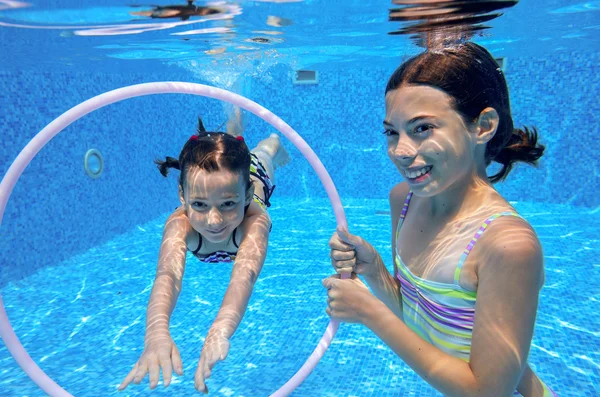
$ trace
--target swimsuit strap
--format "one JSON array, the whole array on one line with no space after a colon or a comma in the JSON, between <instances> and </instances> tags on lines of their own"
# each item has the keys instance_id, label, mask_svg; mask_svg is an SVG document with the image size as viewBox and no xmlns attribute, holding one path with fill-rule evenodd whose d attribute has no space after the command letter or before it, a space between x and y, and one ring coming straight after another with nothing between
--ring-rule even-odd
<instances>
[{"instance_id":1,"label":"swimsuit strap","mask_svg":"<svg viewBox=\"0 0 600 397\"><path fill-rule=\"evenodd\" d=\"M199 243L197 248L193 251L191 252L195 255L197 255L201 248L203 239L201 234L199 233L198 232L199 238ZM233 230L232 236L232 240L236 248L239 248L239 246L236 242L236 234L237 228Z\"/></svg>"},{"instance_id":2,"label":"swimsuit strap","mask_svg":"<svg viewBox=\"0 0 600 397\"><path fill-rule=\"evenodd\" d=\"M411 199L413 195L413 191L409 191L404 203L401 214L399 218L398 223L396 230L396 239L398 238L400 229L406 216L410 202Z\"/></svg>"},{"instance_id":3,"label":"swimsuit strap","mask_svg":"<svg viewBox=\"0 0 600 397\"><path fill-rule=\"evenodd\" d=\"M237 228L235 228L232 234L232 240L236 248L239 248L239 246L236 242L236 234Z\"/></svg>"},{"instance_id":4,"label":"swimsuit strap","mask_svg":"<svg viewBox=\"0 0 600 397\"><path fill-rule=\"evenodd\" d=\"M492 221L502 216L512 216L521 217L519 214L513 211L507 211L503 212L497 213L485 220L474 236L469 243L463 252L460 258L456 269L454 275L454 285L458 286L459 281L462 268L467 257L473 248L475 244Z\"/></svg>"},{"instance_id":5,"label":"swimsuit strap","mask_svg":"<svg viewBox=\"0 0 600 397\"><path fill-rule=\"evenodd\" d=\"M413 195L413 192L411 191L410 190L405 200L402 211L400 217L400 219L404 220L405 217L410 203L410 201Z\"/></svg>"},{"instance_id":6,"label":"swimsuit strap","mask_svg":"<svg viewBox=\"0 0 600 397\"><path fill-rule=\"evenodd\" d=\"M193 251L191 252L195 255L198 255L199 250L200 251L202 244L202 236L199 232L198 234L199 238L199 242L197 248Z\"/></svg>"}]
</instances>

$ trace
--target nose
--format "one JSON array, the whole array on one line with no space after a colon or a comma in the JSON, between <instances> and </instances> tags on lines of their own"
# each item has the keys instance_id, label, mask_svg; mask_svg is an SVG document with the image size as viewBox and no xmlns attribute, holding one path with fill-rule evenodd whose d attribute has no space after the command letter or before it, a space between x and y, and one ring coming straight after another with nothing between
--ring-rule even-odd
<instances>
[{"instance_id":1,"label":"nose","mask_svg":"<svg viewBox=\"0 0 600 397\"><path fill-rule=\"evenodd\" d=\"M220 225L223 221L223 218L221 213L218 209L214 208L213 208L209 211L208 218L208 225L211 226L216 226Z\"/></svg>"},{"instance_id":2,"label":"nose","mask_svg":"<svg viewBox=\"0 0 600 397\"><path fill-rule=\"evenodd\" d=\"M418 151L417 148L416 143L409 139L401 136L398 140L397 144L393 150L392 154L394 158L402 164L408 165L412 163L417 155Z\"/></svg>"}]
</instances>

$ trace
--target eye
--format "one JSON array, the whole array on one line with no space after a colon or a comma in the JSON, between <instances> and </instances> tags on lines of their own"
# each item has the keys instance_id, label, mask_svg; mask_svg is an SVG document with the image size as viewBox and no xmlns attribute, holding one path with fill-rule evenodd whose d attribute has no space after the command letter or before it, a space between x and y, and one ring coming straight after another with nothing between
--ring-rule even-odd
<instances>
[{"instance_id":1,"label":"eye","mask_svg":"<svg viewBox=\"0 0 600 397\"><path fill-rule=\"evenodd\" d=\"M235 206L236 204L236 202L232 201L227 201L223 203L222 206L226 208L230 208Z\"/></svg>"},{"instance_id":2,"label":"eye","mask_svg":"<svg viewBox=\"0 0 600 397\"><path fill-rule=\"evenodd\" d=\"M207 205L204 203L197 201L191 203L192 207L196 208L203 209L207 208Z\"/></svg>"},{"instance_id":3,"label":"eye","mask_svg":"<svg viewBox=\"0 0 600 397\"><path fill-rule=\"evenodd\" d=\"M413 130L414 135L415 134L423 134L428 132L434 128L434 126L430 124L423 124L418 126Z\"/></svg>"},{"instance_id":4,"label":"eye","mask_svg":"<svg viewBox=\"0 0 600 397\"><path fill-rule=\"evenodd\" d=\"M390 136L397 135L399 134L395 131L390 129L386 129L383 133L383 135L385 135L389 137Z\"/></svg>"}]
</instances>

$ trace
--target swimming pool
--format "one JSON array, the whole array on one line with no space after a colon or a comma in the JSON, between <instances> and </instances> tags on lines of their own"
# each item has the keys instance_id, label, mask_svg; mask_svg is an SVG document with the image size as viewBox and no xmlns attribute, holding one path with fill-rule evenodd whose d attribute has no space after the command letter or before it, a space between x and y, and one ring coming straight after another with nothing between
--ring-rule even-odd
<instances>
[{"instance_id":1,"label":"swimming pool","mask_svg":"<svg viewBox=\"0 0 600 397\"><path fill-rule=\"evenodd\" d=\"M4 288L3 297L17 333L31 354L50 376L76 396L148 395L147 385L134 386L119 394L115 389L142 351L146 309L166 213L86 252ZM211 394L222 396L263 396L278 389L303 363L319 340L328 322L324 309L325 293L319 281L331 274L326 245L335 223L328 201L323 199L296 200L274 197L272 211L274 227L267 262L256 286L245 318L232 340L228 358L216 368L208 384ZM519 202L514 205L535 227L545 248L546 275L530 358L533 369L562 396L597 396L600 377L598 369L599 352L593 348L599 330L597 318L589 315L600 300L600 288L591 286L586 290L572 287L598 278L600 274L596 245L600 213L576 207ZM358 325L343 324L329 349L315 370L293 395L304 396L435 396L440 395L422 380L367 329ZM193 395L193 375L204 336L217 312L231 269L230 265L204 265L189 258L182 293L172 319L172 334L182 353L184 376L177 378L166 391L160 385L153 393L157 395ZM390 222L386 200L350 199L345 204L351 230L359 230L383 252L387 253L386 263L390 268L391 246L381 229L387 229ZM3 374L0 389L9 391L8 395L35 396L41 394L23 372L17 371L11 357L4 354L0 362ZM292 217L286 210L292 203L298 207ZM575 247L571 255L565 255L566 247Z\"/></svg>"},{"instance_id":2,"label":"swimming pool","mask_svg":"<svg viewBox=\"0 0 600 397\"><path fill-rule=\"evenodd\" d=\"M391 267L387 192L399 177L386 157L381 127L384 83L399 61L418 50L408 40L386 35L398 25L386 23L390 4L360 1L344 2L307 1L287 4L240 0L241 13L232 8L234 27L226 20L203 23L216 29L203 35L172 36L192 29L186 25L136 35L84 36L68 26L127 23L129 8L110 0L88 9L68 0L60 0L17 10L0 10L0 22L28 27L0 26L0 41L11 56L0 59L0 90L3 145L0 149L0 175L4 174L19 151L42 127L76 104L108 90L136 83L168 80L189 81L231 87L237 81L250 81L242 93L275 112L302 135L322 159L339 189L351 230L375 244ZM0 290L14 329L34 360L56 381L75 396L148 395L147 382L117 394L116 388L142 352L146 304L154 275L162 229L166 216L178 203L174 178L162 179L151 162L156 157L175 154L194 128L196 115L201 114L210 129L222 124L227 109L216 101L179 95L137 98L99 110L75 123L48 144L25 171L10 199L0 233ZM524 1L492 23L491 35L475 39L505 61L515 124L536 125L548 150L538 170L519 166L499 189L534 226L544 246L546 274L529 362L539 375L561 396L595 396L600 394L600 322L595 314L600 308L600 264L597 251L600 199L600 161L594 151L600 132L598 29L598 2ZM288 147L294 160L279 176L271 211L274 226L267 261L226 361L218 365L208 383L211 394L222 396L264 396L276 390L299 369L319 341L328 322L321 279L332 273L326 244L336 226L333 214L316 177L300 153ZM293 396L434 396L438 395L366 328L344 323L317 368ZM160 383L153 395L193 395L193 375L205 333L216 313L232 266L204 265L190 258L171 330L184 359L185 374L164 391ZM0 396L37 396L43 394L22 372L2 344L0 348ZM105 172L97 180L86 177L82 159L88 149L98 149L104 157ZM272 129L257 118L248 118L247 140L254 143ZM293 85L291 79L298 68L319 71L319 84ZM288 27L265 24L273 14L294 22ZM256 37L271 38L269 44L248 40Z\"/></svg>"}]
</instances>

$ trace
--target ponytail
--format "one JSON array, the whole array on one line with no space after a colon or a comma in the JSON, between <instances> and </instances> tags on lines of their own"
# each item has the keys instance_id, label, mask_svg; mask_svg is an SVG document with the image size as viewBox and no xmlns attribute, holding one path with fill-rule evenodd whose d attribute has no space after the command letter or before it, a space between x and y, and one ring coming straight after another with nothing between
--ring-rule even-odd
<instances>
[{"instance_id":1,"label":"ponytail","mask_svg":"<svg viewBox=\"0 0 600 397\"><path fill-rule=\"evenodd\" d=\"M178 170L180 170L180 166L178 160L172 157L167 156L165 161L157 160L159 159L154 160L155 164L157 164L157 167L162 175L167 178L169 172L169 168L174 168Z\"/></svg>"},{"instance_id":2,"label":"ponytail","mask_svg":"<svg viewBox=\"0 0 600 397\"><path fill-rule=\"evenodd\" d=\"M538 133L536 128L529 129L525 126L523 130L518 129L514 129L506 145L494 156L492 160L503 165L501 169L497 174L489 177L489 180L494 183L504 180L516 162L524 162L533 165L537 165L537 160L542 157L546 146L537 144L538 137Z\"/></svg>"}]
</instances>

